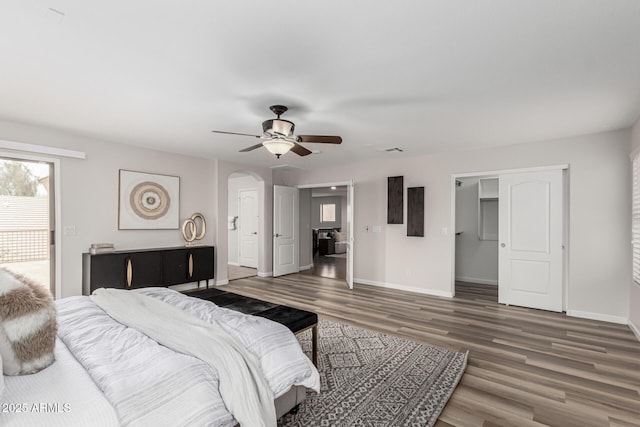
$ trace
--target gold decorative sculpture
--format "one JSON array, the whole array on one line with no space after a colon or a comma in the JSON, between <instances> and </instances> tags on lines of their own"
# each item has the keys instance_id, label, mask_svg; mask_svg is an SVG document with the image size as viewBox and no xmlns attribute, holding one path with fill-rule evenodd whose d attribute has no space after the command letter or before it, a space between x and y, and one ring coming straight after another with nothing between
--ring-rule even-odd
<instances>
[{"instance_id":1,"label":"gold decorative sculpture","mask_svg":"<svg viewBox=\"0 0 640 427\"><path fill-rule=\"evenodd\" d=\"M206 222L204 216L200 213L195 213L190 217L185 220L182 225L182 234L187 246L193 246L201 244L199 242L204 236L206 232ZM198 234L198 219L201 226L201 230Z\"/></svg>"}]
</instances>

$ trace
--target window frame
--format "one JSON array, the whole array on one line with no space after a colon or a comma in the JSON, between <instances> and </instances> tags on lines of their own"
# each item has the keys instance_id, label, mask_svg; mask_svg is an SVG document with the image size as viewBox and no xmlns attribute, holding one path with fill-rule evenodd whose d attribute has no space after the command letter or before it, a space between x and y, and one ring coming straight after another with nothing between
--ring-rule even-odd
<instances>
[{"instance_id":1,"label":"window frame","mask_svg":"<svg viewBox=\"0 0 640 427\"><path fill-rule=\"evenodd\" d=\"M333 222L331 223L336 222L336 203L321 203L320 206L320 222L322 223ZM325 207L329 208L330 206L332 209L332 215L327 215L328 213L329 212L325 213ZM332 219L325 219L326 216L331 216L334 218Z\"/></svg>"}]
</instances>

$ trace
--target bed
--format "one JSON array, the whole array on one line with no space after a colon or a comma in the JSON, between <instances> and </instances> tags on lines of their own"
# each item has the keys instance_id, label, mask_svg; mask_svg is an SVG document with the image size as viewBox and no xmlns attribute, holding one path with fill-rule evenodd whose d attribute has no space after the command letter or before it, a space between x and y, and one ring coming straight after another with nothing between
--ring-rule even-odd
<instances>
[{"instance_id":1,"label":"bed","mask_svg":"<svg viewBox=\"0 0 640 427\"><path fill-rule=\"evenodd\" d=\"M144 287L130 290L105 290L116 294L117 300L99 300L112 295L76 296L56 301L58 328L55 351L56 362L36 374L4 377L4 389L0 414L0 426L87 426L191 425L236 426L238 419L250 419L236 408L252 399L253 393L270 397L275 417L260 425L273 426L276 419L304 400L307 388L319 392L319 375L314 365L302 351L294 335L286 326L263 317L249 315L163 287ZM240 344L248 355L238 364L257 367L261 374L247 382L251 385L260 377L268 391L253 391L250 385L241 390L242 377L236 369L212 368L209 359L219 345L207 345L210 334L219 334L232 337L234 345ZM193 346L204 352L202 359L190 348L184 352L174 341L205 327ZM172 332L153 340L153 332L144 327ZM140 310L156 310L155 305L161 308L157 314ZM141 306L127 305L136 303L141 300ZM141 324L131 323L137 317Z\"/></svg>"}]
</instances>

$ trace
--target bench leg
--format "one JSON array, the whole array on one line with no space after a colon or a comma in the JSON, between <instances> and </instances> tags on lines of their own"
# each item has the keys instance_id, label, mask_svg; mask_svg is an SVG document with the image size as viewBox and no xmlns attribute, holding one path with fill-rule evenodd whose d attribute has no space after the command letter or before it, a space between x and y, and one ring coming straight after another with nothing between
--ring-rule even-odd
<instances>
[{"instance_id":1,"label":"bench leg","mask_svg":"<svg viewBox=\"0 0 640 427\"><path fill-rule=\"evenodd\" d=\"M318 353L318 337L317 324L312 327L312 361L314 365L314 366L318 367L318 363L317 359Z\"/></svg>"}]
</instances>

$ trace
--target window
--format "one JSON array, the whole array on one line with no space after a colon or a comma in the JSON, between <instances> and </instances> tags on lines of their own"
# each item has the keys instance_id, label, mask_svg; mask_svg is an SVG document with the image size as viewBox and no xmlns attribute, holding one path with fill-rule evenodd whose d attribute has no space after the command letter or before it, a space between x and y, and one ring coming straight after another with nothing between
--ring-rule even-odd
<instances>
[{"instance_id":1,"label":"window","mask_svg":"<svg viewBox=\"0 0 640 427\"><path fill-rule=\"evenodd\" d=\"M334 222L336 221L335 210L336 205L332 203L333 204L321 204L320 207L320 222Z\"/></svg>"}]
</instances>

